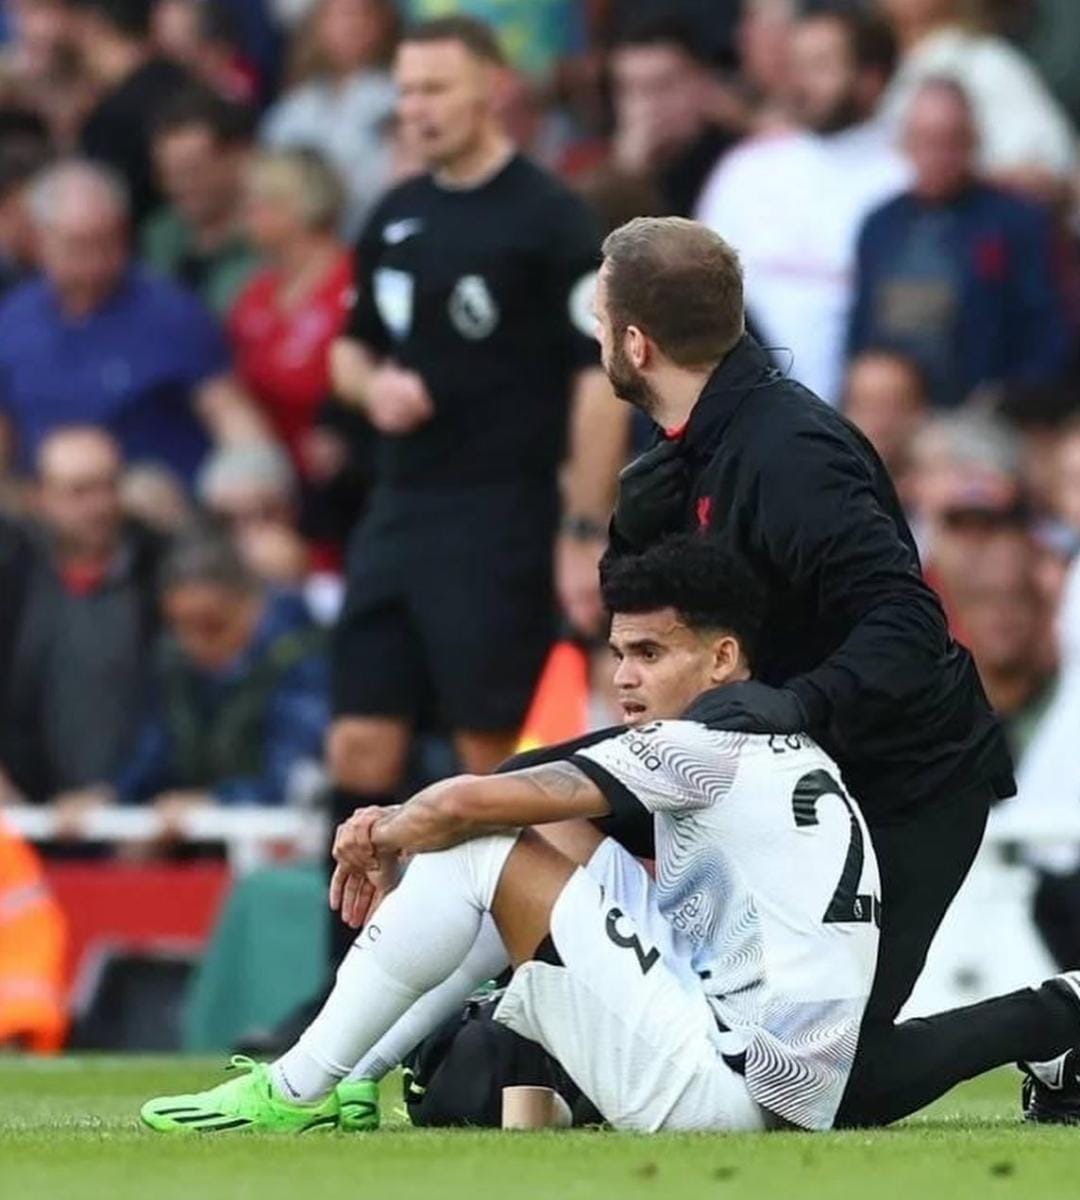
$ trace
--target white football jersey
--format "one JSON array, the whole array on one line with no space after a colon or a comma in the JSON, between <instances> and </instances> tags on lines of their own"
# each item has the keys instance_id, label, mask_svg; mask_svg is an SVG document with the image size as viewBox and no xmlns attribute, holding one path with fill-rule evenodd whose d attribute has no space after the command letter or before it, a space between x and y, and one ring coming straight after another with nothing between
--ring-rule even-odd
<instances>
[{"instance_id":1,"label":"white football jersey","mask_svg":"<svg viewBox=\"0 0 1080 1200\"><path fill-rule=\"evenodd\" d=\"M844 789L837 764L806 735L750 735L716 731L692 721L664 721L622 734L578 752L572 760L600 786L615 810L626 805L642 805L655 815L657 896L660 910L674 930L715 1010L725 1054L738 1060L753 1098L766 1109L804 1128L830 1128L846 1086L875 969L880 923L880 883L876 859L862 814Z\"/></svg>"}]
</instances>

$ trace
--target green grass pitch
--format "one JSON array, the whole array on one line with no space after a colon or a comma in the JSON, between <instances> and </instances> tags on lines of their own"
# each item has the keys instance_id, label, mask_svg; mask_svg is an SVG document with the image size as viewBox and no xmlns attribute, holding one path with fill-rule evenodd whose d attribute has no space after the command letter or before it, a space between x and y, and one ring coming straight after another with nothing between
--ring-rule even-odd
<instances>
[{"instance_id":1,"label":"green grass pitch","mask_svg":"<svg viewBox=\"0 0 1080 1200\"><path fill-rule=\"evenodd\" d=\"M572 1200L599 1197L693 1200L697 1197L783 1200L816 1197L859 1200L987 1200L1073 1193L1080 1148L1080 1129L1031 1129L1018 1123L1017 1074L1006 1070L957 1090L932 1109L901 1126L881 1131L834 1134L712 1135L643 1137L599 1132L504 1134L492 1131L429 1131L408 1129L399 1115L400 1091L394 1080L384 1090L385 1129L372 1135L332 1134L290 1139L252 1136L159 1138L137 1127L137 1107L148 1095L207 1086L219 1080L221 1063L187 1059L70 1057L44 1063L0 1058L0 1200L428 1200Z\"/></svg>"}]
</instances>

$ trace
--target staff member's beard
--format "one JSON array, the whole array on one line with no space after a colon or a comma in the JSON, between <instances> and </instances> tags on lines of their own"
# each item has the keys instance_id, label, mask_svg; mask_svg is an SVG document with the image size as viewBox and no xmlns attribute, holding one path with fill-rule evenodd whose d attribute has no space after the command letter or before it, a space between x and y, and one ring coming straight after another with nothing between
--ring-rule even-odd
<instances>
[{"instance_id":1,"label":"staff member's beard","mask_svg":"<svg viewBox=\"0 0 1080 1200\"><path fill-rule=\"evenodd\" d=\"M617 345L613 349L605 369L616 397L638 409L654 420L660 405L659 398L651 386L645 379L632 365L621 346Z\"/></svg>"}]
</instances>

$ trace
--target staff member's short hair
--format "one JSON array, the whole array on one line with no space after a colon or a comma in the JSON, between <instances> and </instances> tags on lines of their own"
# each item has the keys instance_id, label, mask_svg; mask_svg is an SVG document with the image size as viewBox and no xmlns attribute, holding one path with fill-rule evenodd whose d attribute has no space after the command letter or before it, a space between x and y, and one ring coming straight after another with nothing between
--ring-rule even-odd
<instances>
[{"instance_id":1,"label":"staff member's short hair","mask_svg":"<svg viewBox=\"0 0 1080 1200\"><path fill-rule=\"evenodd\" d=\"M494 31L484 22L468 16L447 16L418 23L407 28L401 39L401 44L428 43L450 41L459 42L473 57L497 66L505 66L507 60Z\"/></svg>"},{"instance_id":2,"label":"staff member's short hair","mask_svg":"<svg viewBox=\"0 0 1080 1200\"><path fill-rule=\"evenodd\" d=\"M682 367L700 367L718 362L732 349L745 330L742 268L735 250L713 231L694 221L671 216L636 218L610 233L603 244L608 312L618 339L630 324L648 334L670 360Z\"/></svg>"}]
</instances>

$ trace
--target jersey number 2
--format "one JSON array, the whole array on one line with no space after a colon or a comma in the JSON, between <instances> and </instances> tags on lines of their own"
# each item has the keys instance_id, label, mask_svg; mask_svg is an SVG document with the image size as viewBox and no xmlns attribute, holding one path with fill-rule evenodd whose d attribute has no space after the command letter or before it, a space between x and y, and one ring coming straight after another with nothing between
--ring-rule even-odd
<instances>
[{"instance_id":1,"label":"jersey number 2","mask_svg":"<svg viewBox=\"0 0 1080 1200\"><path fill-rule=\"evenodd\" d=\"M864 865L864 845L862 828L852 804L841 785L825 770L817 769L802 776L796 784L792 800L795 824L799 829L819 825L817 806L822 797L835 795L844 804L850 819L850 840L840 879L823 917L823 923L869 923L880 925L880 901L877 897L857 892Z\"/></svg>"}]
</instances>

